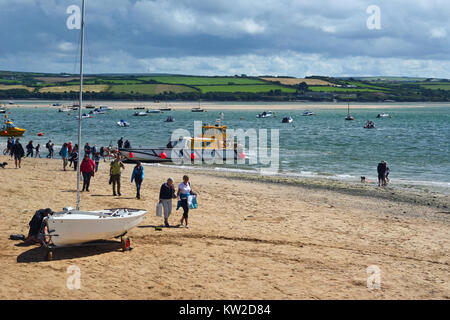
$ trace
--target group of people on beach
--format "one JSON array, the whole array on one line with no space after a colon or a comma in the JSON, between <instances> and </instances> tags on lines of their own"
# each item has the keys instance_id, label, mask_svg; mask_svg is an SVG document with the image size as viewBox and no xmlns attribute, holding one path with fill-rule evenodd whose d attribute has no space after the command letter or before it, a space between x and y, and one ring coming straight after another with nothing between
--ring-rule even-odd
<instances>
[{"instance_id":1,"label":"group of people on beach","mask_svg":"<svg viewBox=\"0 0 450 320\"><path fill-rule=\"evenodd\" d=\"M87 142L84 147L84 156L80 164L80 169L83 181L82 192L90 192L90 183L92 178L98 170L101 159L105 162L107 157L113 158L110 164L109 184L112 185L113 196L121 196L121 174L125 166L121 160L119 153L102 146L98 150L95 144L91 147ZM174 180L170 178L160 186L159 201L164 213L164 225L169 228L169 217L172 212L172 199L178 199L178 207L183 208L183 216L180 221L180 225L184 224L187 229L189 226L188 222L189 204L188 200L191 195L197 195L192 189L188 175L185 175L182 182L178 185L178 191L175 192ZM26 147L27 154L22 146L18 137L15 141L12 137L8 139L7 152L16 160L16 168L21 166L21 161L23 157L40 157L40 145L33 147L33 141L29 141ZM79 155L79 149L78 144L73 145L71 141L63 143L59 153L63 163L63 170L67 171L67 166L72 167L77 170ZM141 200L141 188L144 178L144 168L139 160L133 169L131 177L131 183L135 182L136 190L136 198ZM46 145L48 152L47 158L54 158L54 145L50 139ZM127 140L123 143L123 136L118 142L118 147L131 148L131 143Z\"/></svg>"},{"instance_id":2,"label":"group of people on beach","mask_svg":"<svg viewBox=\"0 0 450 320\"><path fill-rule=\"evenodd\" d=\"M94 144L92 147L88 142L83 147L84 155L80 164L80 169L83 183L81 192L90 192L91 180L95 175L98 170L101 159L106 163L106 158L114 158L110 164L109 184L112 185L113 196L121 196L121 173L125 166L121 160L119 152L113 152L108 148L103 146L99 148ZM164 213L164 226L169 227L169 217L172 211L172 199L178 198L178 207L183 208L183 216L180 221L180 224L188 228L189 196L194 195L188 176L184 176L183 181L178 186L178 190L175 194L174 180L171 178L161 185L159 196L159 202ZM34 146L32 139L26 146L26 155L19 138L15 139L10 137L7 144L7 153L14 157L16 164L16 168L21 168L21 159L25 157L32 158L40 157L40 144ZM67 171L67 167L73 167L75 172L77 169L80 151L78 144L72 145L72 141L64 142L59 152L59 156L61 157L64 171ZM133 170L131 177L131 183L135 182L136 190L136 198L141 200L141 188L144 178L144 168L140 162L137 162ZM55 150L53 140L49 140L45 146L48 151L46 158L51 159L55 158ZM117 142L118 148L131 148L131 144L129 140L124 140L122 136Z\"/></svg>"},{"instance_id":3,"label":"group of people on beach","mask_svg":"<svg viewBox=\"0 0 450 320\"><path fill-rule=\"evenodd\" d=\"M388 182L389 182L389 178L388 178L390 171L389 167L387 166L387 162L383 160L383 161L380 162L377 167L378 177L378 186L387 186Z\"/></svg>"}]
</instances>

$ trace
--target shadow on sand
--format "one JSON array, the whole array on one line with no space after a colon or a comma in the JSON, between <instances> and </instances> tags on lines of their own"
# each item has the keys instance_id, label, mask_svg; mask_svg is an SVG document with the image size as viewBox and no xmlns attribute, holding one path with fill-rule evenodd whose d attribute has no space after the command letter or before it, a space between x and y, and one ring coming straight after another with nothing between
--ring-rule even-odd
<instances>
[{"instance_id":1,"label":"shadow on sand","mask_svg":"<svg viewBox=\"0 0 450 320\"><path fill-rule=\"evenodd\" d=\"M53 256L52 260L64 260L87 257L97 255L103 254L116 251L122 251L120 241L99 241L94 243L86 244L80 246L72 247L56 248L52 249L53 253ZM47 261L47 254L48 250L44 247L33 247L33 248L20 254L17 258L17 263L30 263L43 262Z\"/></svg>"},{"instance_id":2,"label":"shadow on sand","mask_svg":"<svg viewBox=\"0 0 450 320\"><path fill-rule=\"evenodd\" d=\"M165 229L174 228L179 228L183 226L179 225L172 225L168 227L166 227L163 225L140 225L142 226L138 226L138 228L167 228Z\"/></svg>"}]
</instances>

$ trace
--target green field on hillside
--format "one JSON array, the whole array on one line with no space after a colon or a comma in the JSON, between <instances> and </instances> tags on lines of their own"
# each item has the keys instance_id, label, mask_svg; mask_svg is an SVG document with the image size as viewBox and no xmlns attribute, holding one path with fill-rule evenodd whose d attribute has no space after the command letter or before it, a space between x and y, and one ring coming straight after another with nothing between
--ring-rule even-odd
<instances>
[{"instance_id":1,"label":"green field on hillside","mask_svg":"<svg viewBox=\"0 0 450 320\"><path fill-rule=\"evenodd\" d=\"M295 93L297 89L282 87L282 86L266 84L267 85L219 85L215 86L211 85L207 86L196 86L196 88L200 89L202 93L215 92L221 92L234 93L238 92L253 93L260 93L273 91L277 90L281 90L281 92L290 93Z\"/></svg>"},{"instance_id":2,"label":"green field on hillside","mask_svg":"<svg viewBox=\"0 0 450 320\"><path fill-rule=\"evenodd\" d=\"M119 84L117 85L123 84L125 85L130 84L128 85L135 84L142 84L142 81L137 80L133 79L123 79L125 80L119 79L121 80L115 79L98 79L94 80L86 80L82 83L87 84ZM67 82L67 84L76 84L80 82L72 81L71 82Z\"/></svg>"},{"instance_id":3,"label":"green field on hillside","mask_svg":"<svg viewBox=\"0 0 450 320\"><path fill-rule=\"evenodd\" d=\"M151 80L169 84L181 84L194 86L213 85L227 85L232 83L236 85L241 84L249 85L254 84L266 84L262 80L250 78L226 77L201 77L179 76L151 76L147 77L140 77L136 79L146 81L151 81Z\"/></svg>"},{"instance_id":4,"label":"green field on hillside","mask_svg":"<svg viewBox=\"0 0 450 320\"><path fill-rule=\"evenodd\" d=\"M368 89L362 88L345 88L326 86L309 86L308 89L314 92L331 92L336 93L343 92L341 93L348 92L383 92L383 90L376 89L372 89L366 88Z\"/></svg>"},{"instance_id":5,"label":"green field on hillside","mask_svg":"<svg viewBox=\"0 0 450 320\"><path fill-rule=\"evenodd\" d=\"M109 90L109 92L118 93L133 93L153 95L162 93L167 92L181 93L182 92L195 92L196 90L192 88L184 86L175 85L155 84L135 84L133 85L113 85Z\"/></svg>"},{"instance_id":6,"label":"green field on hillside","mask_svg":"<svg viewBox=\"0 0 450 320\"><path fill-rule=\"evenodd\" d=\"M421 87L428 89L436 90L440 89L441 90L450 90L450 84L446 83L448 84L437 84L421 85Z\"/></svg>"},{"instance_id":7,"label":"green field on hillside","mask_svg":"<svg viewBox=\"0 0 450 320\"><path fill-rule=\"evenodd\" d=\"M385 88L378 85L369 84L356 81L345 81L344 83L348 85L353 85L358 87L359 88L365 88L379 90L390 90L387 88ZM342 81L341 84L343 84Z\"/></svg>"}]
</instances>

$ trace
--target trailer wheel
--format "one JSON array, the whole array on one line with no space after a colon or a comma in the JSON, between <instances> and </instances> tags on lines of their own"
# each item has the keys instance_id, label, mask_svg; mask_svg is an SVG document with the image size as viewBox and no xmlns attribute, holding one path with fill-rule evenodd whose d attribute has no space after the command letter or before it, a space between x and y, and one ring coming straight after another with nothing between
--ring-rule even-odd
<instances>
[{"instance_id":1,"label":"trailer wheel","mask_svg":"<svg viewBox=\"0 0 450 320\"><path fill-rule=\"evenodd\" d=\"M53 253L50 249L47 253L47 261L52 261L53 259Z\"/></svg>"},{"instance_id":2,"label":"trailer wheel","mask_svg":"<svg viewBox=\"0 0 450 320\"><path fill-rule=\"evenodd\" d=\"M122 237L121 242L122 249L125 253L125 251L129 251L131 247L131 242L129 237Z\"/></svg>"}]
</instances>

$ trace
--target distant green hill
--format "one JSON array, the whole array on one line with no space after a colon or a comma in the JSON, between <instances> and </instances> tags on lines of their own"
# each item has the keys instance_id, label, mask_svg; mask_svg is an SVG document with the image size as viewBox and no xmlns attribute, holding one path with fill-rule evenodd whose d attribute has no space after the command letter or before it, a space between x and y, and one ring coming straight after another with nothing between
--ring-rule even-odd
<instances>
[{"instance_id":1,"label":"distant green hill","mask_svg":"<svg viewBox=\"0 0 450 320\"><path fill-rule=\"evenodd\" d=\"M416 78L402 77L337 77L315 76L299 79L292 77L274 77L267 75L262 77L236 76L202 76L151 74L95 74L84 77L84 91L87 98L98 99L172 100L201 100L235 101L239 100L248 101L262 100L271 101L291 101L300 100L323 101L341 100L366 101L450 101L450 81L446 79ZM72 99L77 95L79 83L77 74L55 74L24 72L0 71L0 99Z\"/></svg>"}]
</instances>

